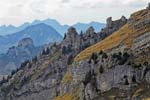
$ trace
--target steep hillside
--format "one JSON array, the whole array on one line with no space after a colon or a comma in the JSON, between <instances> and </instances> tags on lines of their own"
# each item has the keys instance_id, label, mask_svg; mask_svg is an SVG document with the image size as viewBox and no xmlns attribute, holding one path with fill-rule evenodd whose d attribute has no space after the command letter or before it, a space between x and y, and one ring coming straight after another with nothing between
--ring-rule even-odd
<instances>
[{"instance_id":1,"label":"steep hillside","mask_svg":"<svg viewBox=\"0 0 150 100\"><path fill-rule=\"evenodd\" d=\"M144 10L139 11L132 14L127 24L126 24L119 30L113 33L113 34L102 41L88 48L87 48L76 56L75 61L83 60L84 59L91 56L93 52L94 53L95 51L95 53L99 53L101 50L104 51L114 48L118 46L123 46L124 44L125 48L131 48L133 45L133 43L136 37L145 33L150 32L150 11L148 9L144 9Z\"/></svg>"},{"instance_id":2,"label":"steep hillside","mask_svg":"<svg viewBox=\"0 0 150 100\"><path fill-rule=\"evenodd\" d=\"M150 55L150 6L149 8L133 13L127 23L117 31L103 40L98 43L91 46L87 48L77 55L74 60L75 60L70 67L69 66L66 73L63 77L60 87L60 95L53 100L147 100L150 96L150 92L149 88L150 84Z\"/></svg>"},{"instance_id":3,"label":"steep hillside","mask_svg":"<svg viewBox=\"0 0 150 100\"><path fill-rule=\"evenodd\" d=\"M127 22L120 19L116 21L113 21L113 26L112 24L113 30L109 27L105 27L105 32L104 30L103 35L99 35L101 34L95 32L93 27L91 27L83 34L79 35L76 30L75 28L71 27L69 28L67 33L63 41L59 44L48 45L40 54L31 60L26 62L22 63L19 69L17 70L11 75L6 79L4 78L0 83L0 100L33 100L31 99L40 100L53 100L56 96L60 95L60 91L64 89L59 88L61 84L61 80L64 80L64 83L69 82L72 78L71 76L67 76L71 74L65 74L69 66L71 66L73 62L73 59L79 52L87 47L92 45L103 39L112 32L119 29L120 27L126 23ZM76 95L77 97L79 89L75 89L74 91L76 91ZM67 77L63 78L64 74ZM71 94L67 95L71 96Z\"/></svg>"}]
</instances>

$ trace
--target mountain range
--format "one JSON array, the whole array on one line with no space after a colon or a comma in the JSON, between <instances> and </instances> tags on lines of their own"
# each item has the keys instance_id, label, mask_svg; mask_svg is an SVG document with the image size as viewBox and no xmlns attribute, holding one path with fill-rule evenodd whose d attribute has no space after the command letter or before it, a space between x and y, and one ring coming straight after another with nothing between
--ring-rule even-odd
<instances>
[{"instance_id":1,"label":"mountain range","mask_svg":"<svg viewBox=\"0 0 150 100\"><path fill-rule=\"evenodd\" d=\"M22 66L6 78L4 77L0 82L0 100L149 100L150 98L150 2L147 8L140 10L135 12L130 15L129 19L123 16L117 20L112 20L112 17L107 18L106 25L100 32L95 32L93 27L89 27L83 34L79 34L74 27L70 27L67 31L62 41L58 43L54 43L53 45L48 44L43 48L41 53L34 58L25 62L20 65ZM31 40L27 38L27 42L22 41L17 45L20 47L29 44L33 44Z\"/></svg>"},{"instance_id":2,"label":"mountain range","mask_svg":"<svg viewBox=\"0 0 150 100\"><path fill-rule=\"evenodd\" d=\"M26 27L25 29L15 33L8 35L4 36L0 36L0 53L4 53L10 48L8 47L16 46L18 42L24 38L28 38L27 37L32 39L34 42L35 46L42 46L42 45L56 42L60 42L60 39L61 41L63 37L53 28L50 26L43 23L39 23L41 24L37 24Z\"/></svg>"},{"instance_id":3,"label":"mountain range","mask_svg":"<svg viewBox=\"0 0 150 100\"><path fill-rule=\"evenodd\" d=\"M12 25L7 25L9 26L4 25L0 26L0 35L6 35L10 34L15 33L24 29L32 25L34 25L42 23L46 24L52 27L56 30L63 36L64 36L64 35L67 31L67 30L70 26L70 25L61 25L59 22L53 19L47 19L45 20L36 20L31 23L25 23L17 27ZM71 26L75 27L76 28L78 33L80 33L81 29L83 31L85 31L91 26L93 26L96 32L100 31L105 25L104 23L94 22L95 21L88 23L78 23L71 25Z\"/></svg>"}]
</instances>

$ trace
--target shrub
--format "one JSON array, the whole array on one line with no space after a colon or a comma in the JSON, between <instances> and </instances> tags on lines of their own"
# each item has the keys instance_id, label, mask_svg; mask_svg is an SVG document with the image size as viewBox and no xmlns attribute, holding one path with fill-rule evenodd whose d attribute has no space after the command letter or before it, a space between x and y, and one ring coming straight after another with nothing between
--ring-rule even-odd
<instances>
[{"instance_id":1,"label":"shrub","mask_svg":"<svg viewBox=\"0 0 150 100\"><path fill-rule=\"evenodd\" d=\"M21 79L20 87L21 87L29 81L30 81L31 76L30 78L30 76L26 77L23 77L22 81Z\"/></svg>"},{"instance_id":2,"label":"shrub","mask_svg":"<svg viewBox=\"0 0 150 100\"><path fill-rule=\"evenodd\" d=\"M74 56L73 58L73 55L70 55L68 58L67 63L68 65L72 64Z\"/></svg>"},{"instance_id":3,"label":"shrub","mask_svg":"<svg viewBox=\"0 0 150 100\"><path fill-rule=\"evenodd\" d=\"M136 82L136 78L134 74L133 76L132 78L132 82L136 83L134 82Z\"/></svg>"},{"instance_id":4,"label":"shrub","mask_svg":"<svg viewBox=\"0 0 150 100\"><path fill-rule=\"evenodd\" d=\"M84 86L85 86L91 81L92 75L91 71L90 70L87 74L86 72L85 79L83 82Z\"/></svg>"},{"instance_id":5,"label":"shrub","mask_svg":"<svg viewBox=\"0 0 150 100\"><path fill-rule=\"evenodd\" d=\"M121 56L122 56L122 53L121 52L117 53Z\"/></svg>"},{"instance_id":6,"label":"shrub","mask_svg":"<svg viewBox=\"0 0 150 100\"><path fill-rule=\"evenodd\" d=\"M91 59L89 59L88 63L91 64Z\"/></svg>"},{"instance_id":7,"label":"shrub","mask_svg":"<svg viewBox=\"0 0 150 100\"><path fill-rule=\"evenodd\" d=\"M13 76L16 72L16 70L14 70L11 72L11 76Z\"/></svg>"},{"instance_id":8,"label":"shrub","mask_svg":"<svg viewBox=\"0 0 150 100\"><path fill-rule=\"evenodd\" d=\"M106 58L104 59L108 58L108 57L107 53L103 53L102 58Z\"/></svg>"},{"instance_id":9,"label":"shrub","mask_svg":"<svg viewBox=\"0 0 150 100\"><path fill-rule=\"evenodd\" d=\"M97 60L98 57L96 53L93 53L91 57L92 58L90 59Z\"/></svg>"},{"instance_id":10,"label":"shrub","mask_svg":"<svg viewBox=\"0 0 150 100\"><path fill-rule=\"evenodd\" d=\"M3 78L0 82L0 86L3 85L3 84L8 82L8 78L3 77Z\"/></svg>"},{"instance_id":11,"label":"shrub","mask_svg":"<svg viewBox=\"0 0 150 100\"><path fill-rule=\"evenodd\" d=\"M31 60L34 62L38 61L37 60L37 56L36 56Z\"/></svg>"},{"instance_id":12,"label":"shrub","mask_svg":"<svg viewBox=\"0 0 150 100\"><path fill-rule=\"evenodd\" d=\"M97 63L97 61L98 57L96 53L93 53L90 59L91 60L93 60L96 65Z\"/></svg>"},{"instance_id":13,"label":"shrub","mask_svg":"<svg viewBox=\"0 0 150 100\"><path fill-rule=\"evenodd\" d=\"M47 49L42 51L42 55L48 55L50 53L50 49L49 48L45 48Z\"/></svg>"},{"instance_id":14,"label":"shrub","mask_svg":"<svg viewBox=\"0 0 150 100\"><path fill-rule=\"evenodd\" d=\"M124 54L123 52L123 56L126 60L127 59L131 56L126 52Z\"/></svg>"},{"instance_id":15,"label":"shrub","mask_svg":"<svg viewBox=\"0 0 150 100\"><path fill-rule=\"evenodd\" d=\"M62 49L62 54L66 54L67 53L67 49L66 46L63 46Z\"/></svg>"},{"instance_id":16,"label":"shrub","mask_svg":"<svg viewBox=\"0 0 150 100\"><path fill-rule=\"evenodd\" d=\"M23 69L27 64L28 63L29 63L28 59L27 61L23 62L20 67L20 69Z\"/></svg>"},{"instance_id":17,"label":"shrub","mask_svg":"<svg viewBox=\"0 0 150 100\"><path fill-rule=\"evenodd\" d=\"M125 85L129 85L129 83L126 77L125 81Z\"/></svg>"},{"instance_id":18,"label":"shrub","mask_svg":"<svg viewBox=\"0 0 150 100\"><path fill-rule=\"evenodd\" d=\"M119 55L115 53L111 56L115 59L120 60L121 59L121 55Z\"/></svg>"},{"instance_id":19,"label":"shrub","mask_svg":"<svg viewBox=\"0 0 150 100\"><path fill-rule=\"evenodd\" d=\"M103 53L102 49L99 53L99 55L102 55Z\"/></svg>"},{"instance_id":20,"label":"shrub","mask_svg":"<svg viewBox=\"0 0 150 100\"><path fill-rule=\"evenodd\" d=\"M147 61L143 63L145 66L148 66L148 62Z\"/></svg>"},{"instance_id":21,"label":"shrub","mask_svg":"<svg viewBox=\"0 0 150 100\"><path fill-rule=\"evenodd\" d=\"M112 56L113 58L118 60L120 62L117 64L121 65L125 64L130 56L127 52L123 53L123 55L120 51L117 55L115 52Z\"/></svg>"}]
</instances>

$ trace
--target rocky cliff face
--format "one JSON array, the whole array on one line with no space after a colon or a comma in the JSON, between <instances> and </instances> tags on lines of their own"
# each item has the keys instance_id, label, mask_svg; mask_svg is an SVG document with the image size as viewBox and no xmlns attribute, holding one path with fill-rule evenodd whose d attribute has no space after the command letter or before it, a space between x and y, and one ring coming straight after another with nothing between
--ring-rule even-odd
<instances>
[{"instance_id":1,"label":"rocky cliff face","mask_svg":"<svg viewBox=\"0 0 150 100\"><path fill-rule=\"evenodd\" d=\"M0 85L0 100L139 100L148 98L150 93L149 86L150 88L150 81L149 77L150 73L150 64L149 60L150 56L150 44L149 46L150 41L149 38L150 34L149 17L150 9L145 9L139 12L134 13L128 21L123 17L119 20L115 21L111 21L111 17L107 20L108 24L101 32L95 33L93 28L91 26L84 34L78 35L74 27L69 28L67 33L63 41L59 44L54 44L50 46L45 47L41 54L37 56L30 61L25 62L21 64L21 68L11 75L7 80L3 80ZM142 22L142 27L136 29ZM129 30L131 29L135 29L134 31ZM81 54L86 53L85 56Z\"/></svg>"},{"instance_id":2,"label":"rocky cliff face","mask_svg":"<svg viewBox=\"0 0 150 100\"><path fill-rule=\"evenodd\" d=\"M127 21L126 17L122 16L119 20L112 21L112 17L108 17L106 21L107 23L106 24L106 28L102 29L101 34L104 34L108 36L109 35L113 32L117 30L127 23Z\"/></svg>"}]
</instances>

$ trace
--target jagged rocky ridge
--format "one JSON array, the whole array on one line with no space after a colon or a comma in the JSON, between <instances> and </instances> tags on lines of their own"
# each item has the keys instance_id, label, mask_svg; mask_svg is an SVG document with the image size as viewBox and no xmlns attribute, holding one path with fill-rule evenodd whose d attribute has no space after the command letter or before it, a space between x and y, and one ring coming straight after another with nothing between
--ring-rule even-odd
<instances>
[{"instance_id":1,"label":"jagged rocky ridge","mask_svg":"<svg viewBox=\"0 0 150 100\"><path fill-rule=\"evenodd\" d=\"M149 47L150 27L149 20L150 9L146 9L138 13L142 19L137 20L134 14L128 22L123 17L119 20L112 22L109 17L107 25L100 33L95 33L91 26L84 34L78 35L74 27L69 28L67 33L63 41L59 44L55 44L49 47L45 48L41 54L30 61L23 63L21 68L7 80L1 82L0 93L0 100L112 100L140 100L144 98L148 98L150 93L149 89L149 85L150 81L149 76L150 72L149 59L150 54L149 53L150 50ZM132 47L128 48L120 49L119 48L126 45L120 43L119 46L114 46L111 50L105 51L99 51L99 53L94 53L85 59L74 61L74 57L80 52L86 48L102 40L106 37L110 35L115 31L116 31L126 24L126 22L135 24L135 29L139 24L144 22L141 27L143 33L137 36L134 40ZM146 31L142 28L145 27ZM97 48L93 48L93 52L94 50ZM142 43L140 40L143 39ZM135 48L140 48L140 50Z\"/></svg>"}]
</instances>

